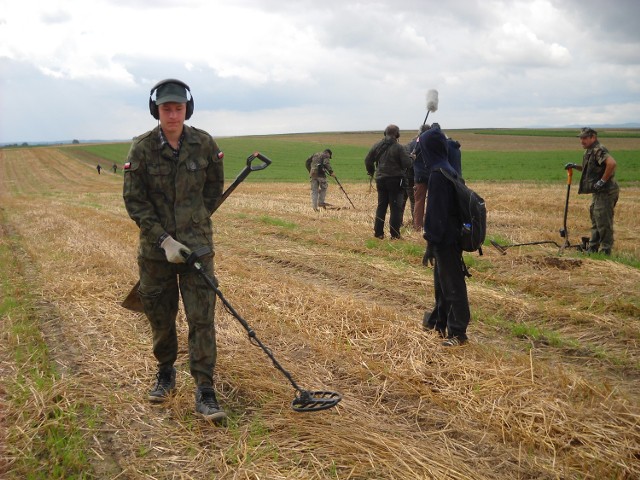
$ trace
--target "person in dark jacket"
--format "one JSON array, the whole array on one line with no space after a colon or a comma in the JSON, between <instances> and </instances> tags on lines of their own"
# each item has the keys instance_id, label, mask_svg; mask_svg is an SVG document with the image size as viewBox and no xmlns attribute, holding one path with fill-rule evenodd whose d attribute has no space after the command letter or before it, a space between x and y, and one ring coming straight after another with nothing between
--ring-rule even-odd
<instances>
[{"instance_id":1,"label":"person in dark jacket","mask_svg":"<svg viewBox=\"0 0 640 480\"><path fill-rule=\"evenodd\" d=\"M461 152L460 148L461 146L459 142L450 138L447 138L448 156L448 161L459 176L462 176L461 156Z\"/></svg>"},{"instance_id":2,"label":"person in dark jacket","mask_svg":"<svg viewBox=\"0 0 640 480\"><path fill-rule=\"evenodd\" d=\"M154 355L158 366L155 385L148 395L149 401L157 403L166 401L176 387L176 370L174 366L178 353L178 338L176 330L176 319L181 295L189 329L189 368L195 384L195 412L208 420L219 421L227 416L218 404L213 387L213 373L216 361L214 318L216 298L214 292L194 269L185 264L185 257L193 250L203 248L209 252L199 258L206 274L213 275L213 247L211 215L222 195L224 178L223 155L216 142L207 132L184 124L193 112L193 99L188 86L179 80L168 79L160 82L151 89L149 100L150 113L158 120L158 126L133 140L124 169L123 199L128 213L139 228L138 264L140 277L139 296L151 328Z\"/></svg>"},{"instance_id":3,"label":"person in dark jacket","mask_svg":"<svg viewBox=\"0 0 640 480\"><path fill-rule=\"evenodd\" d=\"M423 227L427 192L430 172L431 172L432 161L420 145L421 137L431 126L425 123L421 128L421 132L418 137L413 151L415 156L413 164L414 174L414 212L413 214L414 230L421 231Z\"/></svg>"},{"instance_id":4,"label":"person in dark jacket","mask_svg":"<svg viewBox=\"0 0 640 480\"><path fill-rule=\"evenodd\" d=\"M380 239L384 238L384 227L387 209L390 209L390 235L392 239L399 239L402 220L402 212L406 171L411 165L411 160L405 148L398 141L401 132L396 125L391 124L384 130L384 138L372 146L365 159L365 165L368 175L372 176L375 174L376 185L378 194L378 202L374 224L374 236Z\"/></svg>"},{"instance_id":5,"label":"person in dark jacket","mask_svg":"<svg viewBox=\"0 0 640 480\"><path fill-rule=\"evenodd\" d=\"M459 176L449 162L447 139L437 124L420 136L421 147L432 161L432 167L429 178L427 205L423 233L427 246L423 260L424 265L434 265L434 283L435 305L432 311L425 312L423 319L423 327L428 330L435 330L445 339L443 345L448 347L462 345L468 341L466 330L470 320L470 314L465 277L465 269L462 257L462 249L459 243L460 227L460 216L457 203L455 189L451 182L439 169L445 170L455 177Z\"/></svg>"}]
</instances>

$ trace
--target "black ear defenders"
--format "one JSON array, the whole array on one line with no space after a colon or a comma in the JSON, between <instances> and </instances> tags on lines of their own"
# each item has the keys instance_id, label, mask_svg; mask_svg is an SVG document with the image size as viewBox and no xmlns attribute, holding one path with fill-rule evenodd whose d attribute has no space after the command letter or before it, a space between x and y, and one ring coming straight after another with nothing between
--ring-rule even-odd
<instances>
[{"instance_id":1,"label":"black ear defenders","mask_svg":"<svg viewBox=\"0 0 640 480\"><path fill-rule=\"evenodd\" d=\"M157 120L159 119L159 112L158 107L152 97L155 90L156 92L158 88L166 84L173 83L181 86L185 88L189 95L189 98L186 105L186 114L185 118L188 119L192 116L194 109L194 100L189 87L186 83L176 79L166 79L161 81L154 85L150 91L149 102L149 109L152 116Z\"/></svg>"}]
</instances>

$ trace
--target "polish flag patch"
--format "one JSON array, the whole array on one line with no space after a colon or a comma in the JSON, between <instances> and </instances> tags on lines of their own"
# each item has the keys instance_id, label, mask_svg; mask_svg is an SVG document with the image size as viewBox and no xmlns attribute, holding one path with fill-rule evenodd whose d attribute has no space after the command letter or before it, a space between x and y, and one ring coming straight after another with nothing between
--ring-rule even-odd
<instances>
[{"instance_id":1,"label":"polish flag patch","mask_svg":"<svg viewBox=\"0 0 640 480\"><path fill-rule=\"evenodd\" d=\"M221 151L220 150L217 154L217 158L219 159L223 159L224 157L224 153Z\"/></svg>"},{"instance_id":2,"label":"polish flag patch","mask_svg":"<svg viewBox=\"0 0 640 480\"><path fill-rule=\"evenodd\" d=\"M130 162L126 162L124 165L124 170L127 170L131 168L131 164Z\"/></svg>"}]
</instances>

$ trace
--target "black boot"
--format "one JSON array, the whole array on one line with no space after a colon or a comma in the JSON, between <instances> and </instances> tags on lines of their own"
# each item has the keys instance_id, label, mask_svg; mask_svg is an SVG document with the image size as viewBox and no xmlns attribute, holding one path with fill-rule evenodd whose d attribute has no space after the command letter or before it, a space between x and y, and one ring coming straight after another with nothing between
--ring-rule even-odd
<instances>
[{"instance_id":1,"label":"black boot","mask_svg":"<svg viewBox=\"0 0 640 480\"><path fill-rule=\"evenodd\" d=\"M154 388L148 393L148 399L152 402L158 403L163 402L167 399L175 388L176 375L176 371L174 367L170 367L161 369L160 369L156 375L157 380Z\"/></svg>"},{"instance_id":2,"label":"black boot","mask_svg":"<svg viewBox=\"0 0 640 480\"><path fill-rule=\"evenodd\" d=\"M206 419L217 421L221 421L226 417L226 413L220 408L216 398L215 392L211 386L203 386L205 385L196 387L195 398L195 407L196 413Z\"/></svg>"}]
</instances>

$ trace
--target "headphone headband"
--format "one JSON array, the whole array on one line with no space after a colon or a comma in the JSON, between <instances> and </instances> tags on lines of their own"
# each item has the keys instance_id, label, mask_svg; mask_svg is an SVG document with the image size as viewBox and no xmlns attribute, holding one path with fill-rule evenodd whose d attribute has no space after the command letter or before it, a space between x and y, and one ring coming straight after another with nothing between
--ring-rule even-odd
<instances>
[{"instance_id":1,"label":"headphone headband","mask_svg":"<svg viewBox=\"0 0 640 480\"><path fill-rule=\"evenodd\" d=\"M149 98L149 109L152 116L157 120L159 119L159 112L158 107L155 102L152 98L154 92L158 90L163 85L171 83L179 85L186 89L189 94L189 98L187 102L187 109L185 119L189 119L192 115L194 110L194 100L190 88L187 84L180 80L171 78L169 78L160 81L153 86L150 91Z\"/></svg>"}]
</instances>

